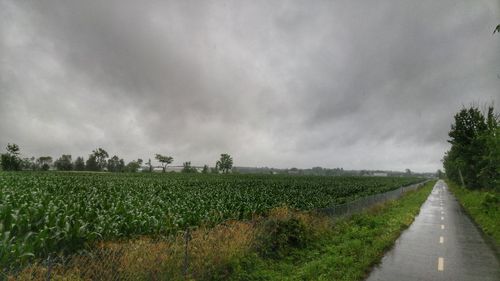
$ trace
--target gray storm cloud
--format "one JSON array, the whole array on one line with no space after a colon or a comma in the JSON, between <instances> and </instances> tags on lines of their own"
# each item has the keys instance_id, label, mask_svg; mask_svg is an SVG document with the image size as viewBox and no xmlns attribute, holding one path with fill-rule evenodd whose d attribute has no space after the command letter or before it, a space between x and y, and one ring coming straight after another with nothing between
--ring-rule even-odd
<instances>
[{"instance_id":1,"label":"gray storm cloud","mask_svg":"<svg viewBox=\"0 0 500 281\"><path fill-rule=\"evenodd\" d=\"M491 34L500 19L499 1L137 1L20 1L0 0L0 146L11 142L18 143L26 156L71 154L86 156L95 147L102 147L129 160L139 157L147 159L157 153L171 154L177 164L191 160L195 165L212 164L220 153L227 152L233 155L237 166L305 167L316 166L362 169L410 169L420 171L433 171L441 167L440 160L448 146L446 140L453 114L462 106L475 102L500 104L500 37Z\"/></svg>"}]
</instances>

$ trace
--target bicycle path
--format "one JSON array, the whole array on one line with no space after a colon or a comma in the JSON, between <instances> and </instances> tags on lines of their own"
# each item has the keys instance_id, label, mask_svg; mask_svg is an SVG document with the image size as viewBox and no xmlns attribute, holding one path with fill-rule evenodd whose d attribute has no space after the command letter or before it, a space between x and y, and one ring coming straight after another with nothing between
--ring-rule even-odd
<instances>
[{"instance_id":1,"label":"bicycle path","mask_svg":"<svg viewBox=\"0 0 500 281\"><path fill-rule=\"evenodd\" d=\"M384 256L380 264L374 268L366 280L371 281L411 281L416 280L477 281L500 281L500 263L494 252L486 242L478 229L464 212L454 196L448 190L446 183L440 179L435 185L430 195L422 206L419 214L409 228L402 233L395 243L394 247Z\"/></svg>"}]
</instances>

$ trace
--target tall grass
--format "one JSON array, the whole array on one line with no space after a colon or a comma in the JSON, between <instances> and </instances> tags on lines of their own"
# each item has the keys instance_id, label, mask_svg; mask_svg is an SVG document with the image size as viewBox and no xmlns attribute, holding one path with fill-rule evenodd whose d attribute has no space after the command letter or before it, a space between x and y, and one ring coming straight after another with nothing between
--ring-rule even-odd
<instances>
[{"instance_id":1,"label":"tall grass","mask_svg":"<svg viewBox=\"0 0 500 281\"><path fill-rule=\"evenodd\" d=\"M456 184L448 180L447 183L453 193L461 204L485 233L491 236L495 241L497 248L500 248L500 192L493 190L470 190L460 187Z\"/></svg>"}]
</instances>

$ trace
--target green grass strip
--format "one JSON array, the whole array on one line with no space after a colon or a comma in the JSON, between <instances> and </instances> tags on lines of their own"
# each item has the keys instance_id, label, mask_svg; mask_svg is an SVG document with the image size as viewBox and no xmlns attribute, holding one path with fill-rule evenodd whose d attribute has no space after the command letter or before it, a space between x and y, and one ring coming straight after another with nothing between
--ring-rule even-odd
<instances>
[{"instance_id":1,"label":"green grass strip","mask_svg":"<svg viewBox=\"0 0 500 281\"><path fill-rule=\"evenodd\" d=\"M449 188L467 212L485 233L492 237L498 248L500 245L500 192L491 190L469 190L461 187L451 181L447 181Z\"/></svg>"},{"instance_id":2,"label":"green grass strip","mask_svg":"<svg viewBox=\"0 0 500 281\"><path fill-rule=\"evenodd\" d=\"M380 261L386 251L392 246L403 230L411 224L433 188L435 181L431 181L419 190L408 193L399 200L389 202L381 206L376 207L370 210L336 222L334 228L323 235L305 249L295 249L285 258L276 260L270 259L264 259L255 255L239 261L232 267L231 280L362 280L369 271L372 266Z\"/></svg>"}]
</instances>

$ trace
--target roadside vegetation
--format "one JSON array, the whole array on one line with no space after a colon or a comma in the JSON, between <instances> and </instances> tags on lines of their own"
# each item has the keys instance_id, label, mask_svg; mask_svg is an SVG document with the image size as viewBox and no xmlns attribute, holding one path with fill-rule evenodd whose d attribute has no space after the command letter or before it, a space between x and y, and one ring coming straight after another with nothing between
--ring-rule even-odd
<instances>
[{"instance_id":1,"label":"roadside vegetation","mask_svg":"<svg viewBox=\"0 0 500 281\"><path fill-rule=\"evenodd\" d=\"M500 190L500 128L499 124L500 116L495 112L493 107L489 107L485 114L477 106L472 106L469 108L464 108L454 116L454 122L449 133L451 148L446 153L443 160L446 175L448 179L469 189L491 189Z\"/></svg>"},{"instance_id":2,"label":"roadside vegetation","mask_svg":"<svg viewBox=\"0 0 500 281\"><path fill-rule=\"evenodd\" d=\"M494 239L497 248L500 249L500 192L493 190L471 190L463 188L452 182L448 181L448 185L461 204L465 209L474 219L476 223L480 226L483 231Z\"/></svg>"},{"instance_id":3,"label":"roadside vegetation","mask_svg":"<svg viewBox=\"0 0 500 281\"><path fill-rule=\"evenodd\" d=\"M476 105L469 108L463 108L455 117L449 133L451 146L450 150L444 156L443 162L449 187L462 205L482 229L496 241L497 247L500 243L500 124L500 116L491 106L484 114Z\"/></svg>"},{"instance_id":4,"label":"roadside vegetation","mask_svg":"<svg viewBox=\"0 0 500 281\"><path fill-rule=\"evenodd\" d=\"M435 181L428 183L419 190L409 192L401 199L382 204L354 216L334 221L330 228L319 227L321 233L304 248L292 247L285 258L279 259L266 259L255 255L249 260L243 259L231 280L363 280L373 265L379 262L385 253L393 244L403 230L409 227L433 188Z\"/></svg>"}]
</instances>

